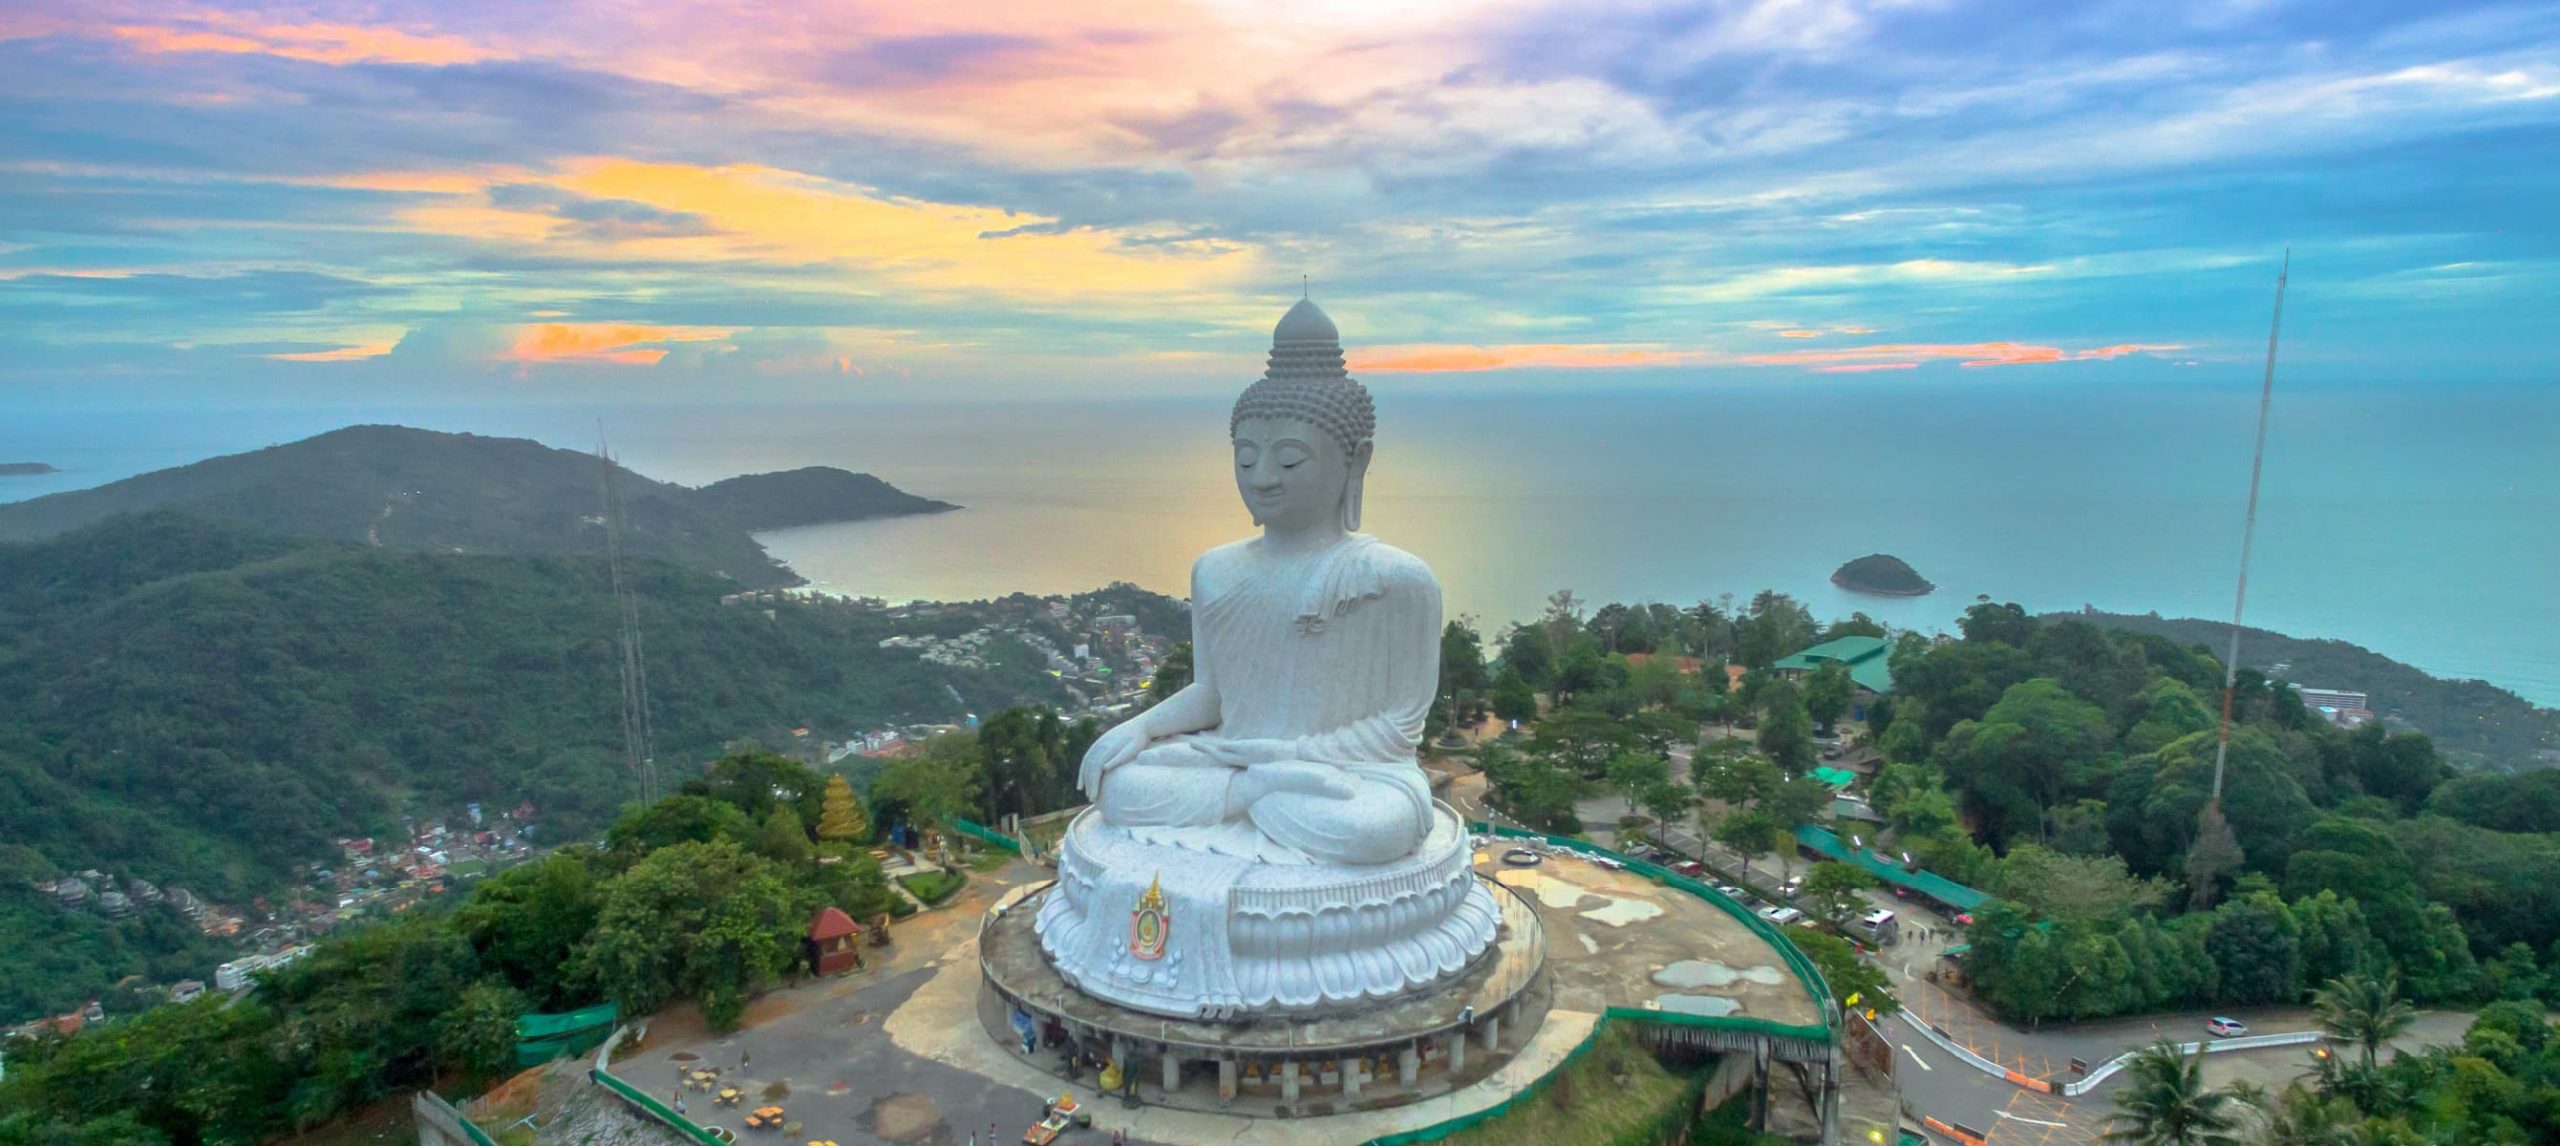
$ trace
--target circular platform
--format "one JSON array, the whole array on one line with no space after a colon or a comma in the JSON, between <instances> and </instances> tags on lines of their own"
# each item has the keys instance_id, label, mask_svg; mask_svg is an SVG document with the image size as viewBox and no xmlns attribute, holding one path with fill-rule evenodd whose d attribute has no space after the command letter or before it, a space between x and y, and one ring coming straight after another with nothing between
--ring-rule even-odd
<instances>
[{"instance_id":1,"label":"circular platform","mask_svg":"<svg viewBox=\"0 0 2560 1146\"><path fill-rule=\"evenodd\" d=\"M1058 892L1054 882L1016 890L986 914L978 948L986 984L1010 1005L1063 1027L1077 1043L1124 1040L1188 1059L1312 1061L1397 1052L1424 1041L1459 1036L1483 1018L1502 1013L1531 988L1545 962L1544 932L1535 910L1509 889L1482 881L1500 917L1495 943L1471 966L1439 987L1372 1007L1320 1016L1251 1017L1229 1020L1175 1019L1114 1004L1069 986L1046 959L1033 923L1044 897Z\"/></svg>"},{"instance_id":2,"label":"circular platform","mask_svg":"<svg viewBox=\"0 0 2560 1146\"><path fill-rule=\"evenodd\" d=\"M1430 829L1409 854L1385 864L1354 866L1258 859L1259 833L1248 824L1168 831L1110 827L1091 809L1071 822L1059 846L1056 889L1036 904L1036 933L1049 962L1068 986L1122 1007L1177 1018L1222 1022L1249 1015L1317 1016L1375 1009L1412 995L1436 993L1487 955L1501 921L1495 896L1471 871L1472 845L1464 824L1451 809L1434 804Z\"/></svg>"}]
</instances>

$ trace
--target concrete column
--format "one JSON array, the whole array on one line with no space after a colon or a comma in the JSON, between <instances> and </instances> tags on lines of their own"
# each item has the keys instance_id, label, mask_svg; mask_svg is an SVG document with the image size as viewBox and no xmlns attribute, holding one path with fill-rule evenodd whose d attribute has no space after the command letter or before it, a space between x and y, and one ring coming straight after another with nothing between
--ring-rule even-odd
<instances>
[{"instance_id":1,"label":"concrete column","mask_svg":"<svg viewBox=\"0 0 2560 1146\"><path fill-rule=\"evenodd\" d=\"M1821 1114L1820 1143L1824 1146L1834 1146L1838 1143L1842 1071L1842 1057L1836 1046L1822 1072L1823 1088L1820 1104Z\"/></svg>"},{"instance_id":2,"label":"concrete column","mask_svg":"<svg viewBox=\"0 0 2560 1146\"><path fill-rule=\"evenodd\" d=\"M1339 1067L1341 1074L1342 1093L1346 1099L1358 1097L1360 1090L1359 1068L1360 1064L1359 1059L1355 1057L1339 1059Z\"/></svg>"},{"instance_id":3,"label":"concrete column","mask_svg":"<svg viewBox=\"0 0 2560 1146\"><path fill-rule=\"evenodd\" d=\"M1282 1101L1295 1104L1299 1099L1300 1085L1300 1064L1294 1060L1283 1064L1281 1078Z\"/></svg>"},{"instance_id":4,"label":"concrete column","mask_svg":"<svg viewBox=\"0 0 2560 1146\"><path fill-rule=\"evenodd\" d=\"M1167 1048L1161 1059L1163 1088L1170 1095L1179 1090L1181 1079L1181 1061Z\"/></svg>"},{"instance_id":5,"label":"concrete column","mask_svg":"<svg viewBox=\"0 0 2560 1146\"><path fill-rule=\"evenodd\" d=\"M1239 1064L1233 1059L1221 1059L1217 1062L1219 1095L1222 1100L1231 1101L1237 1097L1239 1085Z\"/></svg>"},{"instance_id":6,"label":"concrete column","mask_svg":"<svg viewBox=\"0 0 2560 1146\"><path fill-rule=\"evenodd\" d=\"M1499 1051L1499 1041L1500 1021L1499 1017L1488 1017L1481 1020L1480 1027L1484 1049L1490 1052Z\"/></svg>"},{"instance_id":7,"label":"concrete column","mask_svg":"<svg viewBox=\"0 0 2560 1146\"><path fill-rule=\"evenodd\" d=\"M1446 1038L1446 1049L1448 1057L1448 1070L1454 1075L1464 1069L1467 1041L1466 1032L1462 1031L1452 1031Z\"/></svg>"},{"instance_id":8,"label":"concrete column","mask_svg":"<svg viewBox=\"0 0 2560 1146\"><path fill-rule=\"evenodd\" d=\"M1755 1130L1766 1131L1769 1106L1770 1054L1769 1044L1764 1038L1754 1042L1753 1080L1755 1088L1755 1097L1750 1125Z\"/></svg>"},{"instance_id":9,"label":"concrete column","mask_svg":"<svg viewBox=\"0 0 2560 1146\"><path fill-rule=\"evenodd\" d=\"M1417 1082L1420 1065L1420 1054L1416 1047L1408 1045L1398 1053L1398 1078L1401 1085L1409 1087Z\"/></svg>"}]
</instances>

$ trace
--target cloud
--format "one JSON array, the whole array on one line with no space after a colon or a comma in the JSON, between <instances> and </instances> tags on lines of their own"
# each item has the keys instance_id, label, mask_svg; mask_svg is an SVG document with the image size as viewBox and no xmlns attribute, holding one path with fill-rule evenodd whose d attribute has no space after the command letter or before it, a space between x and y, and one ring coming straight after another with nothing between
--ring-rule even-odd
<instances>
[{"instance_id":1,"label":"cloud","mask_svg":"<svg viewBox=\"0 0 2560 1146\"><path fill-rule=\"evenodd\" d=\"M1910 368L1929 360L1956 360L1965 368L2116 359L2131 354L2184 350L2182 343L2120 344L2071 350L2060 347L2012 341L1951 344L1882 344L1834 349L1792 351L1738 356L1737 361L1745 365L1809 367L1823 373L1848 373L1869 370Z\"/></svg>"},{"instance_id":2,"label":"cloud","mask_svg":"<svg viewBox=\"0 0 2560 1146\"><path fill-rule=\"evenodd\" d=\"M520 364L575 362L633 365L655 365L668 355L674 344L725 340L737 331L727 328L694 328L592 323L545 323L520 328L502 358Z\"/></svg>"},{"instance_id":3,"label":"cloud","mask_svg":"<svg viewBox=\"0 0 2560 1146\"><path fill-rule=\"evenodd\" d=\"M1399 345L1353 348L1348 356L1350 369L1368 373L1442 373L1487 371L1524 368L1597 369L1691 365L1709 360L1704 352L1645 347L1553 344L1517 344L1485 346L1439 345Z\"/></svg>"},{"instance_id":4,"label":"cloud","mask_svg":"<svg viewBox=\"0 0 2560 1146\"><path fill-rule=\"evenodd\" d=\"M391 353L398 344L398 338L341 346L323 350L269 353L264 357L282 361L307 362L335 362L356 361L382 357Z\"/></svg>"},{"instance_id":5,"label":"cloud","mask_svg":"<svg viewBox=\"0 0 2560 1146\"><path fill-rule=\"evenodd\" d=\"M108 29L114 37L137 51L149 53L189 53L259 54L334 65L381 63L440 66L504 58L503 54L459 36L415 32L387 26L316 22L304 23L262 22L244 15L204 12L187 21L156 24L121 24Z\"/></svg>"}]
</instances>

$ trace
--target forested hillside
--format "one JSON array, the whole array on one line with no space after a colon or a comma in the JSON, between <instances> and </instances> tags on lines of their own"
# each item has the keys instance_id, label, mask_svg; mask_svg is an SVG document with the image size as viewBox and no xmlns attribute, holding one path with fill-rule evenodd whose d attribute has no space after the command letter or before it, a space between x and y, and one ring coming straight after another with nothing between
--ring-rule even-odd
<instances>
[{"instance_id":1,"label":"forested hillside","mask_svg":"<svg viewBox=\"0 0 2560 1146\"><path fill-rule=\"evenodd\" d=\"M554 840L598 830L633 791L623 764L613 602L603 562L579 558L442 556L270 537L166 514L120 519L40 545L0 546L0 710L14 715L0 726L0 839L38 855L12 866L72 870L97 865L225 899L274 885L290 864L317 856L334 836L384 830L405 810L444 812L467 800L534 802ZM905 622L840 603L721 606L725 583L654 561L631 569L646 644L661 765L680 774L733 738L781 735L798 726L837 735L899 719L948 719L965 703L988 712L1018 701L1063 699L1059 685L1025 649L998 648L984 669L937 665L876 645L892 632L971 628L964 616Z\"/></svg>"},{"instance_id":2,"label":"forested hillside","mask_svg":"<svg viewBox=\"0 0 2560 1146\"><path fill-rule=\"evenodd\" d=\"M2353 644L2339 640L2298 638L2267 630L2243 627L2240 663L2264 671L2282 663L2284 679L2300 685L2366 691L2379 715L2427 733L2444 756L2463 766L2507 770L2560 763L2560 709L2538 707L2509 691L2484 681L2443 679ZM2198 619L2087 612L2052 615L2047 620L2076 620L2104 628L2152 634L2220 650L2230 638L2228 623Z\"/></svg>"},{"instance_id":3,"label":"forested hillside","mask_svg":"<svg viewBox=\"0 0 2560 1146\"><path fill-rule=\"evenodd\" d=\"M36 540L122 514L167 509L289 536L363 542L380 548L442 553L604 555L608 540L603 515L603 467L594 456L522 440L374 425L351 427L291 443L146 474L105 485L0 505L0 540ZM659 559L756 589L800 584L798 576L768 556L749 530L947 510L953 506L906 494L872 476L819 467L733 479L698 490L656 481L617 466L615 480L622 509L625 553Z\"/></svg>"}]
</instances>

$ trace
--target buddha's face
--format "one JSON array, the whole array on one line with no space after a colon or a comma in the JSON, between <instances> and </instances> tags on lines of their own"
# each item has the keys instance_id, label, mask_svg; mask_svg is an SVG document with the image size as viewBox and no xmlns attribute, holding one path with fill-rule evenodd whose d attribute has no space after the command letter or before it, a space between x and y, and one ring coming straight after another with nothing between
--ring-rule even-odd
<instances>
[{"instance_id":1,"label":"buddha's face","mask_svg":"<svg viewBox=\"0 0 2560 1146\"><path fill-rule=\"evenodd\" d=\"M1344 495L1352 479L1364 471L1371 447L1365 441L1348 456L1331 435L1311 424L1293 419L1248 418L1235 425L1233 440L1237 485L1245 505L1258 526L1283 533L1315 529L1339 522Z\"/></svg>"}]
</instances>

